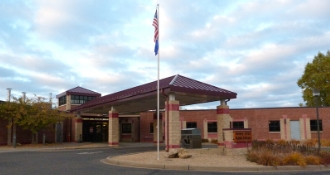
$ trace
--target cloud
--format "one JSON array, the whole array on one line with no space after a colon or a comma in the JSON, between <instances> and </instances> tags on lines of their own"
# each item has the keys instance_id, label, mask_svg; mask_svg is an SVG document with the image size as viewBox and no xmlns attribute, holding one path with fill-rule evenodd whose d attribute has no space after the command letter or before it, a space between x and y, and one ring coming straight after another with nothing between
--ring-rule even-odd
<instances>
[{"instance_id":1,"label":"cloud","mask_svg":"<svg viewBox=\"0 0 330 175\"><path fill-rule=\"evenodd\" d=\"M15 94L20 95L22 91L38 94L48 97L49 91L55 95L69 89L80 86L99 92L104 95L153 81L157 79L157 59L153 52L153 35L154 29L151 24L157 2L160 3L160 78L179 74L239 93L237 98L229 102L231 108L257 107L297 106L302 101L300 89L295 83L303 72L305 66L319 51L324 53L329 49L330 39L329 2L325 0L309 0L299 1L289 0L267 1L221 1L211 0L199 1L195 0L143 1L101 1L97 3L90 1L65 0L53 1L31 0L33 1L6 1L0 8L0 45L0 84L5 89L0 90L0 98L6 99L6 87L12 87ZM194 108L215 108L219 102L200 104Z\"/></svg>"}]
</instances>

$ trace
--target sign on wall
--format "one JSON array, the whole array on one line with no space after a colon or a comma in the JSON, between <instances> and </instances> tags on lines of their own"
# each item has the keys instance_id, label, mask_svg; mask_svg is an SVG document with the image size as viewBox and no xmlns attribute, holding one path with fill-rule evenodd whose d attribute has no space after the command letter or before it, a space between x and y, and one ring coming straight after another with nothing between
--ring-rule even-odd
<instances>
[{"instance_id":1,"label":"sign on wall","mask_svg":"<svg viewBox=\"0 0 330 175\"><path fill-rule=\"evenodd\" d=\"M252 142L252 132L251 130L249 131L233 131L233 139L235 143L246 142Z\"/></svg>"}]
</instances>

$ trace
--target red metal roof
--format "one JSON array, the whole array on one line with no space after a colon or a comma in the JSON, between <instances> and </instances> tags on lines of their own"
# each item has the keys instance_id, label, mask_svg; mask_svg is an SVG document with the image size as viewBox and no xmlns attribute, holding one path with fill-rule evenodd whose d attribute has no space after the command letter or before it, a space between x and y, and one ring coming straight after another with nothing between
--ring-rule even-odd
<instances>
[{"instance_id":1,"label":"red metal roof","mask_svg":"<svg viewBox=\"0 0 330 175\"><path fill-rule=\"evenodd\" d=\"M174 77L174 78L170 85L169 85L172 91L179 92L191 93L205 95L219 96L219 95L223 96L224 95L229 97L227 98L236 98L236 93L214 86L204 83L179 75L178 75Z\"/></svg>"},{"instance_id":2,"label":"red metal roof","mask_svg":"<svg viewBox=\"0 0 330 175\"><path fill-rule=\"evenodd\" d=\"M60 94L56 95L56 98L59 98L66 95L79 95L94 96L99 97L102 95L99 93L95 92L88 89L83 88L79 86L76 87L71 89L64 92Z\"/></svg>"},{"instance_id":3,"label":"red metal roof","mask_svg":"<svg viewBox=\"0 0 330 175\"><path fill-rule=\"evenodd\" d=\"M159 80L160 90L167 95L171 92L175 93L177 92L187 94L193 94L220 97L224 99L229 99L236 98L236 93L201 82L179 75L175 75L170 77ZM157 93L157 80L149 83L138 86L101 97L90 101L75 108L71 111L78 111L82 109L102 105L112 103L121 102L121 103L125 101L125 99L132 99L132 97L139 96L153 95Z\"/></svg>"}]
</instances>

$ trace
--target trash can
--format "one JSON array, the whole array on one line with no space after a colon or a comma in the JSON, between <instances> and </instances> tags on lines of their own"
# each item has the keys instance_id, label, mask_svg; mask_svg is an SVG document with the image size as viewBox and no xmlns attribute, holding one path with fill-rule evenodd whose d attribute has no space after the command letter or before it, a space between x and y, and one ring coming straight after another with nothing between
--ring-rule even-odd
<instances>
[{"instance_id":1,"label":"trash can","mask_svg":"<svg viewBox=\"0 0 330 175\"><path fill-rule=\"evenodd\" d=\"M181 132L181 147L183 148L190 149L197 148L201 148L202 146L201 132L200 131L198 128L188 128L186 129L182 129Z\"/></svg>"}]
</instances>

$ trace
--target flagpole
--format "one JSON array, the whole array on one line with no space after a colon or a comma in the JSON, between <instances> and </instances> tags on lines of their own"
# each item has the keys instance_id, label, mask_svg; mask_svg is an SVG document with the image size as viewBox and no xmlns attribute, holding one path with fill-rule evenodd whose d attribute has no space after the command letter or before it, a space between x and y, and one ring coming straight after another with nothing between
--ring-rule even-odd
<instances>
[{"instance_id":1,"label":"flagpole","mask_svg":"<svg viewBox=\"0 0 330 175\"><path fill-rule=\"evenodd\" d=\"M158 70L157 79L157 160L159 160L159 75L160 69L159 71L160 59L159 44L160 42L159 37L160 39L159 35L160 37L159 30L160 26L158 25L160 24L159 21L160 20L159 15L159 4L157 4L157 10L158 26L158 55L157 53L158 57L158 63L157 70L158 68L157 72Z\"/></svg>"}]
</instances>

